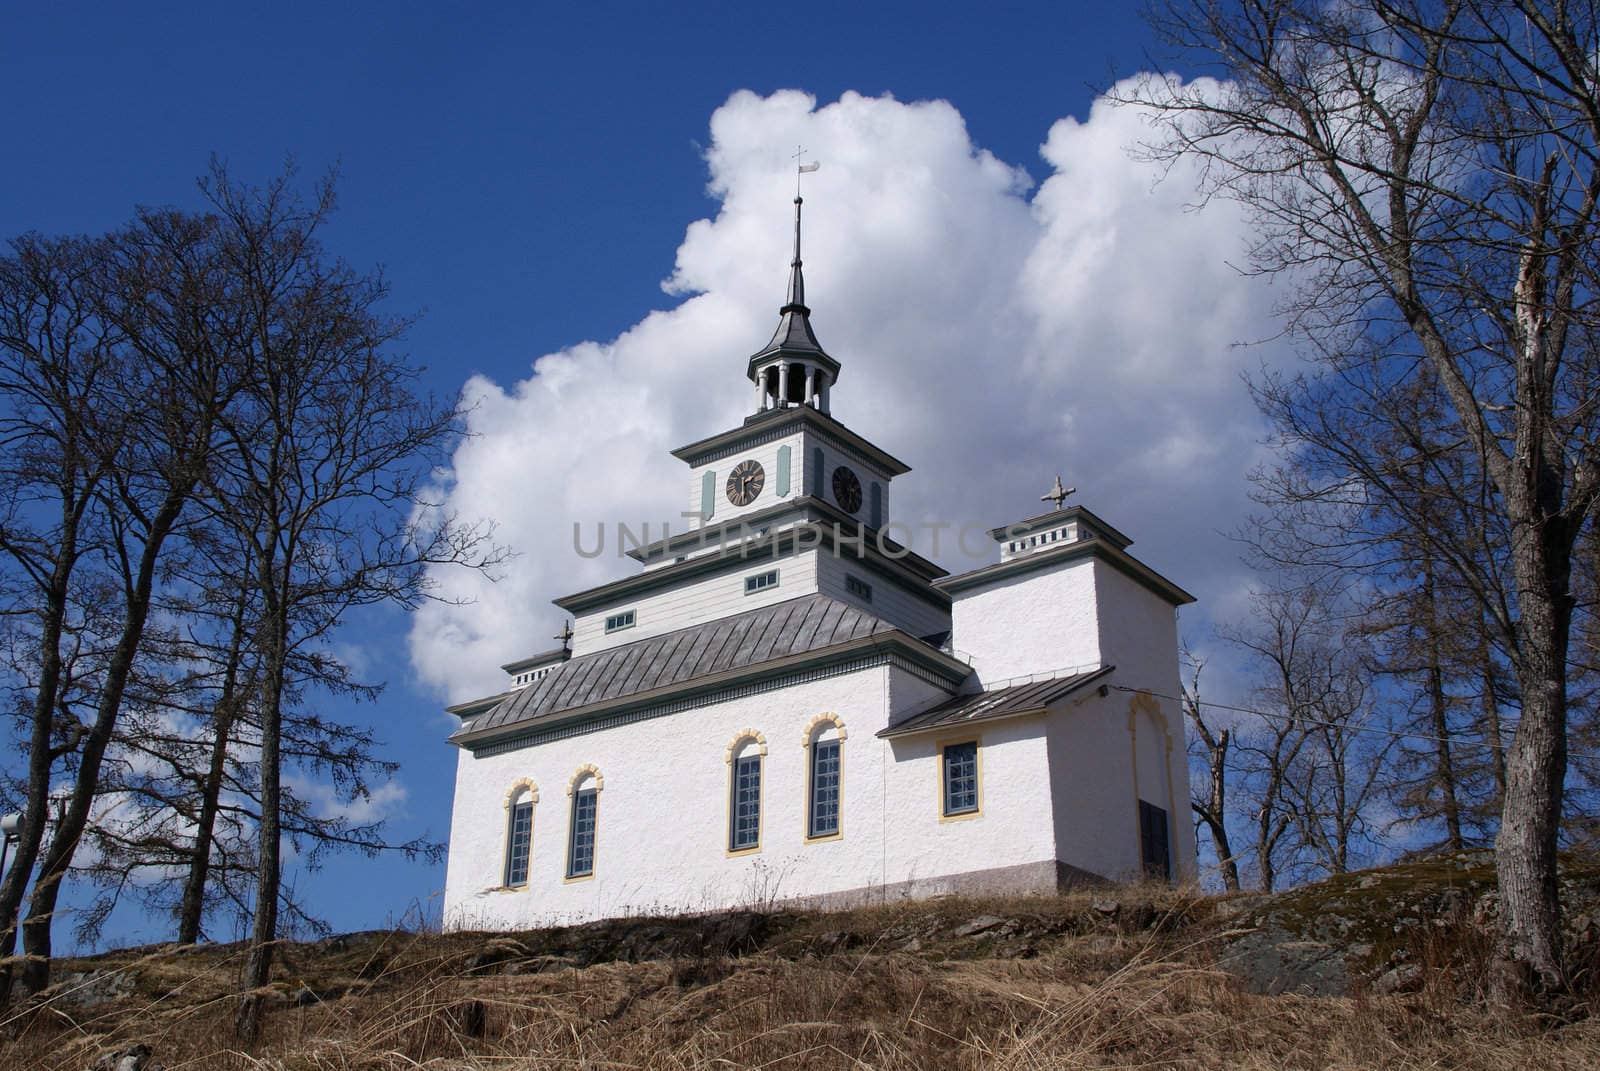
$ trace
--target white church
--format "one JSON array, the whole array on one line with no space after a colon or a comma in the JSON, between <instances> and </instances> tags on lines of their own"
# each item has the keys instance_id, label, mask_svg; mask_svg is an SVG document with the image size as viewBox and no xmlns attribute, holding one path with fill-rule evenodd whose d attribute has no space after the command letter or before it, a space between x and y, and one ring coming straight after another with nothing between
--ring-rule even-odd
<instances>
[{"instance_id":1,"label":"white church","mask_svg":"<svg viewBox=\"0 0 1600 1071\"><path fill-rule=\"evenodd\" d=\"M830 415L830 396L842 366L818 344L805 302L800 253L800 197L795 198L795 250L788 291L773 338L747 361L756 408L736 426L672 451L686 466L691 529L629 552L642 566L635 574L554 600L571 619L559 648L506 665L508 690L449 708L460 720L444 914L447 928L524 928L632 914L679 913L781 903L823 906L936 895L1049 893L1092 880L1191 879L1196 869L1179 690L1176 609L1194 599L1129 553L1130 539L1083 506L1068 506L1058 478L1050 512L993 529L997 562L955 576L887 537L892 481L910 467Z\"/></svg>"}]
</instances>

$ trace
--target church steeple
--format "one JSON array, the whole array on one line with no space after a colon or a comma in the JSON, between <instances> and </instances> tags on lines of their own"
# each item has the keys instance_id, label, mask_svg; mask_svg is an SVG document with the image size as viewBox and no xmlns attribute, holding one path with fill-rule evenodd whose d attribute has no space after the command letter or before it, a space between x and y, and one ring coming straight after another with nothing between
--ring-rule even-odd
<instances>
[{"instance_id":1,"label":"church steeple","mask_svg":"<svg viewBox=\"0 0 1600 1071\"><path fill-rule=\"evenodd\" d=\"M794 250L787 293L776 330L768 344L748 360L747 375L758 387L758 413L773 408L785 408L793 404L810 405L824 412L828 411L829 392L840 371L840 364L824 351L817 339L809 321L810 309L805 303L801 250L802 196L794 197L795 215Z\"/></svg>"}]
</instances>

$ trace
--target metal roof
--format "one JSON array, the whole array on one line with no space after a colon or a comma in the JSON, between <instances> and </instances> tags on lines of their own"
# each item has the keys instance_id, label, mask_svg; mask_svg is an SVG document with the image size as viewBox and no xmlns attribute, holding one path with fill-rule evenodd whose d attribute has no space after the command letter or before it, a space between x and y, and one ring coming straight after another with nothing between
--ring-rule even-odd
<instances>
[{"instance_id":1,"label":"metal roof","mask_svg":"<svg viewBox=\"0 0 1600 1071\"><path fill-rule=\"evenodd\" d=\"M817 651L869 637L900 632L893 625L862 610L817 593L571 659L557 666L538 682L512 694L489 713L461 726L452 737L556 718L564 712L690 682L697 679Z\"/></svg>"},{"instance_id":2,"label":"metal roof","mask_svg":"<svg viewBox=\"0 0 1600 1071\"><path fill-rule=\"evenodd\" d=\"M955 697L879 731L877 736L886 738L1043 711L1048 705L1108 674L1114 667L1104 666L1092 671Z\"/></svg>"}]
</instances>

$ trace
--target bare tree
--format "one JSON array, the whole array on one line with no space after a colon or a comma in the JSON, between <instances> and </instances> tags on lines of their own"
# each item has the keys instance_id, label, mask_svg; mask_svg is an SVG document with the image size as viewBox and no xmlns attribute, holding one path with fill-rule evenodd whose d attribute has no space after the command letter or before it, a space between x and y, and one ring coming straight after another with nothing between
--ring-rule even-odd
<instances>
[{"instance_id":1,"label":"bare tree","mask_svg":"<svg viewBox=\"0 0 1600 1071\"><path fill-rule=\"evenodd\" d=\"M1183 688L1183 707L1198 739L1190 738L1189 748L1192 756L1203 763L1206 774L1203 786L1196 784L1191 801L1191 809L1210 836L1225 889L1232 893L1241 889L1238 862L1232 847L1228 823L1232 815L1229 806L1228 787L1233 765L1233 728L1213 724L1204 711L1199 681L1205 663L1185 649L1184 660L1190 669L1190 678Z\"/></svg>"},{"instance_id":2,"label":"bare tree","mask_svg":"<svg viewBox=\"0 0 1600 1071\"><path fill-rule=\"evenodd\" d=\"M259 1035L262 989L268 980L278 928L281 875L280 844L290 817L281 773L288 759L285 711L294 702L294 661L331 633L352 608L386 602L407 607L428 596L427 566L441 562L488 564L484 532L441 515L423 497L432 469L459 434L458 413L413 394L417 370L392 350L406 324L378 313L387 288L379 275L361 275L322 251L318 233L334 204L331 181L322 183L309 203L297 197L289 174L260 189L237 184L218 166L203 187L222 224L232 294L251 314L235 341L248 381L240 403L225 417L226 451L211 475L212 514L248 542L259 609L253 643L261 665L254 701L259 803L256 898L236 1031L247 1045Z\"/></svg>"},{"instance_id":3,"label":"bare tree","mask_svg":"<svg viewBox=\"0 0 1600 1071\"><path fill-rule=\"evenodd\" d=\"M1291 320L1320 362L1308 375L1280 382L1270 413L1311 475L1304 491L1359 524L1375 501L1392 517L1408 516L1416 499L1415 468L1351 449L1353 425L1366 423L1390 443L1405 433L1404 414L1388 406L1389 389L1427 368L1448 400L1453 440L1472 452L1485 477L1480 502L1465 488L1461 504L1507 532L1508 605L1483 581L1474 591L1510 656L1522 713L1509 752L1497 852L1501 912L1495 988L1502 999L1536 998L1563 985L1556 850L1567 758L1569 640L1573 621L1573 555L1600 494L1596 453L1600 379L1594 302L1600 250L1600 86L1597 0L1368 0L1332 5L1304 0L1186 1L1169 5L1154 21L1170 40L1214 59L1227 81L1219 85L1152 77L1123 98L1150 107L1164 126L1156 153L1204 159L1212 192L1241 199L1261 227L1254 263L1261 271L1290 273L1300 285ZM1471 530L1430 532L1435 553L1468 579L1485 581Z\"/></svg>"},{"instance_id":4,"label":"bare tree","mask_svg":"<svg viewBox=\"0 0 1600 1071\"><path fill-rule=\"evenodd\" d=\"M7 614L17 642L30 653L12 663L19 668L16 708L26 727L26 782L22 792L23 819L11 865L0 885L0 954L6 958L0 977L0 1005L10 997L17 921L27 884L44 843L52 773L58 761L79 748L84 727L66 715L75 596L82 562L92 551L89 514L118 449L122 429L100 394L101 379L113 361L114 335L97 315L95 267L100 252L95 243L79 239L51 240L30 236L12 242L10 256L0 260L0 391L6 402L0 421L0 548L7 566Z\"/></svg>"}]
</instances>

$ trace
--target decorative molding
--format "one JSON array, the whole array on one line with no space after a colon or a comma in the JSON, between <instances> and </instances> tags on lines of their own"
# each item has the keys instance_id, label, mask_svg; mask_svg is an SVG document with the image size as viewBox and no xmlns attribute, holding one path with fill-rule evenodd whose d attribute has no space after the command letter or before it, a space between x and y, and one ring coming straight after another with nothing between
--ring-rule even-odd
<instances>
[{"instance_id":1,"label":"decorative molding","mask_svg":"<svg viewBox=\"0 0 1600 1071\"><path fill-rule=\"evenodd\" d=\"M753 741L759 745L759 755L764 756L768 754L767 742L763 734L752 728L745 728L739 732L728 746L725 753L725 761L731 766L736 753L740 750L740 745L747 741Z\"/></svg>"},{"instance_id":2,"label":"decorative molding","mask_svg":"<svg viewBox=\"0 0 1600 1071\"><path fill-rule=\"evenodd\" d=\"M504 799L504 808L509 812L524 791L529 794L531 803L537 805L539 801L539 793L536 783L528 778L523 778L514 782L508 789Z\"/></svg>"},{"instance_id":3,"label":"decorative molding","mask_svg":"<svg viewBox=\"0 0 1600 1071\"><path fill-rule=\"evenodd\" d=\"M603 778L596 766L592 764L586 764L580 767L568 782L566 794L570 797L574 796L577 788L584 778L592 776L595 783L595 790L598 792L603 790Z\"/></svg>"},{"instance_id":4,"label":"decorative molding","mask_svg":"<svg viewBox=\"0 0 1600 1071\"><path fill-rule=\"evenodd\" d=\"M533 746L602 731L706 706L883 666L898 668L933 686L948 690L951 686L947 680L896 653L878 652L866 657L781 675L639 709L538 730L532 730L496 737L475 747L469 741L461 744L476 757L490 757Z\"/></svg>"},{"instance_id":5,"label":"decorative molding","mask_svg":"<svg viewBox=\"0 0 1600 1071\"><path fill-rule=\"evenodd\" d=\"M809 747L812 743L817 730L823 724L830 723L836 727L838 740L843 741L848 738L843 720L834 712L825 712L813 717L804 730L801 743L803 747Z\"/></svg>"}]
</instances>

